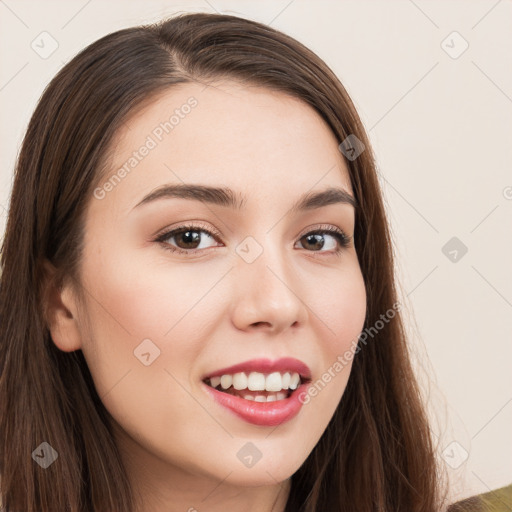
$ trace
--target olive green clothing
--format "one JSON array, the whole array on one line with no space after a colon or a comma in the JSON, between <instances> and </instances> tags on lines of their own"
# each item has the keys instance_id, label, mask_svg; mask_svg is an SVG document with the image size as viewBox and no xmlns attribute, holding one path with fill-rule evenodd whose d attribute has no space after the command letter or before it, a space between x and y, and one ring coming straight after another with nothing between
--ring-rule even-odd
<instances>
[{"instance_id":1,"label":"olive green clothing","mask_svg":"<svg viewBox=\"0 0 512 512\"><path fill-rule=\"evenodd\" d=\"M447 512L512 512L512 484L508 486L482 494L465 499L454 504L449 507Z\"/></svg>"}]
</instances>

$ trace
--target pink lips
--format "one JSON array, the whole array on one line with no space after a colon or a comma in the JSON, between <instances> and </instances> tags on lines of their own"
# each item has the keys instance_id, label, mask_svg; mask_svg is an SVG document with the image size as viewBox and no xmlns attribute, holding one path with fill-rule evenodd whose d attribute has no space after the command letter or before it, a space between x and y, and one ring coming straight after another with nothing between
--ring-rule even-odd
<instances>
[{"instance_id":1,"label":"pink lips","mask_svg":"<svg viewBox=\"0 0 512 512\"><path fill-rule=\"evenodd\" d=\"M208 375L203 379L241 372L249 372L254 371L267 374L274 372L297 372L303 380L309 381L304 382L285 399L271 402L262 402L250 401L243 398L220 391L206 384L203 385L208 394L214 399L216 403L228 409L238 417L252 424L263 426L276 426L290 420L298 414L303 404L300 398L306 391L310 383L311 377L311 372L308 366L295 358L282 358L273 362L268 359L260 359L248 361L218 370Z\"/></svg>"}]
</instances>

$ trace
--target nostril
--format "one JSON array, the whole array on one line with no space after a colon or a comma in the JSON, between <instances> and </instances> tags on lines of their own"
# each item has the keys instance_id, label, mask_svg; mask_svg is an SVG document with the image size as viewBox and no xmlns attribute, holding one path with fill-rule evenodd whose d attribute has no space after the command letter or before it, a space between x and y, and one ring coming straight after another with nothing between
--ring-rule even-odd
<instances>
[{"instance_id":1,"label":"nostril","mask_svg":"<svg viewBox=\"0 0 512 512\"><path fill-rule=\"evenodd\" d=\"M256 322L252 324L252 325L256 326L260 326L262 324L267 325L271 325L267 322Z\"/></svg>"}]
</instances>

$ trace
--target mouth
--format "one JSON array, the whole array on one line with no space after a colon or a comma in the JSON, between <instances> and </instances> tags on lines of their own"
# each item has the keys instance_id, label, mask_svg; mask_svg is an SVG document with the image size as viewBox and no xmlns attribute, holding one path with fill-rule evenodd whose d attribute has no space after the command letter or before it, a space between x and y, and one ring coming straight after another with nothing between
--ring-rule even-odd
<instances>
[{"instance_id":1,"label":"mouth","mask_svg":"<svg viewBox=\"0 0 512 512\"><path fill-rule=\"evenodd\" d=\"M310 382L310 378L293 371L266 373L253 371L249 372L223 373L225 374L204 378L204 383L217 391L241 398L249 401L262 402L273 402L285 400L291 397L298 388L303 384Z\"/></svg>"},{"instance_id":2,"label":"mouth","mask_svg":"<svg viewBox=\"0 0 512 512\"><path fill-rule=\"evenodd\" d=\"M203 377L202 381L208 394L216 404L246 422L257 426L272 427L288 422L299 414L304 403L301 397L306 392L311 380L311 372L308 366L296 358L282 358L275 361L268 359L255 359L217 370Z\"/></svg>"}]
</instances>

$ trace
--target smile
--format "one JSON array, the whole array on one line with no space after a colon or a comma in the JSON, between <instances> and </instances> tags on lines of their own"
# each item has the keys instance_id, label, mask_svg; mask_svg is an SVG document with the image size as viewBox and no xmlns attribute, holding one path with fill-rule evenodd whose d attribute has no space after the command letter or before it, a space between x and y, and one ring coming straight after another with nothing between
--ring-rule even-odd
<instances>
[{"instance_id":1,"label":"smile","mask_svg":"<svg viewBox=\"0 0 512 512\"><path fill-rule=\"evenodd\" d=\"M234 374L226 374L209 378L206 383L217 390L223 392L249 400L253 400L257 402L268 402L282 400L288 398L291 394L301 383L301 376L296 372L286 372L281 374L280 372L274 372L267 375L259 372L252 372L248 374L244 372L239 372Z\"/></svg>"},{"instance_id":2,"label":"smile","mask_svg":"<svg viewBox=\"0 0 512 512\"><path fill-rule=\"evenodd\" d=\"M254 360L217 371L202 380L209 395L214 399L216 403L228 409L238 417L250 423L263 426L275 426L288 421L298 414L303 404L299 398L306 390L311 380L311 374L309 368L298 360L290 358L284 358L273 363L269 360Z\"/></svg>"}]
</instances>

